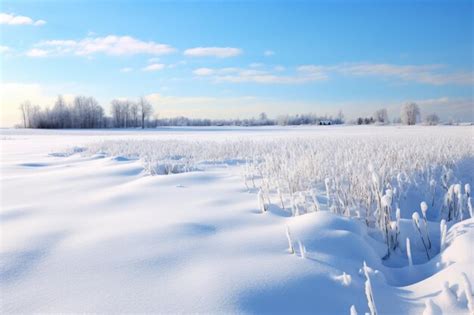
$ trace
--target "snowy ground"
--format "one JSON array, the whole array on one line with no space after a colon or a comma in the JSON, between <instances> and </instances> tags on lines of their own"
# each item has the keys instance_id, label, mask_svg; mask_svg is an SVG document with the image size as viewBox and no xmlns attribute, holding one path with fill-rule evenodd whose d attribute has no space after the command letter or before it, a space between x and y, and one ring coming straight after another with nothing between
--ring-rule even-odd
<instances>
[{"instance_id":1,"label":"snowy ground","mask_svg":"<svg viewBox=\"0 0 474 315\"><path fill-rule=\"evenodd\" d=\"M362 137L379 133L391 134L456 133L473 135L473 127L337 127L278 128L177 128L154 130L97 130L81 131L1 130L0 289L0 313L210 313L286 313L349 314L353 304L360 315L369 311L365 290L366 277L362 269L366 261L378 314L469 314L468 304L473 292L467 294L462 273L466 274L469 282L474 284L474 218L449 225L446 248L439 254L440 235L438 222L429 222L434 256L427 262L420 242L412 244L414 266L407 266L404 257L387 262L381 261L386 249L383 243L362 221L322 211L295 216L273 204L265 214L259 210L256 192L245 187L240 166L232 164L210 164L198 171L164 176L148 176L140 160L102 154L57 154L112 139L138 139L224 141L234 139L249 139L256 141L267 139L351 134ZM304 259L297 244L293 255L289 253L285 232L288 225L294 240L300 240L306 249ZM417 236L410 219L401 219L401 235L416 240ZM463 178L472 184L472 163L467 163Z\"/></svg>"}]
</instances>

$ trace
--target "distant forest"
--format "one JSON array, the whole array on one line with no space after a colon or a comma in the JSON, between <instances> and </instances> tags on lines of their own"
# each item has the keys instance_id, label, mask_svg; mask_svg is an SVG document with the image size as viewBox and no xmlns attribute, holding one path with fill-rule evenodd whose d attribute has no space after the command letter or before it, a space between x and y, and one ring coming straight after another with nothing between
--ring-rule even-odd
<instances>
[{"instance_id":1,"label":"distant forest","mask_svg":"<svg viewBox=\"0 0 474 315\"><path fill-rule=\"evenodd\" d=\"M113 100L111 103L110 116L106 115L104 109L94 97L76 96L70 105L60 95L52 108L43 108L38 105L33 105L28 101L21 104L19 108L21 113L21 124L17 127L28 128L59 129L74 128L151 128L163 126L258 126L281 125L317 125L340 124L344 123L344 116L341 110L335 119L331 116L319 116L314 114L286 115L280 116L275 119L271 119L264 113L259 114L257 118L243 119L207 119L180 117L168 118L160 118L154 114L153 108L149 102L143 97L137 101L123 100Z\"/></svg>"}]
</instances>

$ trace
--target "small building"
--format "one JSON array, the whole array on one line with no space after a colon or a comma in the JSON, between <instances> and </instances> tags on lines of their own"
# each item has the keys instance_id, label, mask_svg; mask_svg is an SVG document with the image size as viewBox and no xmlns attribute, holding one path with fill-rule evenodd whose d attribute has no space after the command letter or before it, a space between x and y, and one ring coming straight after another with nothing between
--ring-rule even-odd
<instances>
[{"instance_id":1,"label":"small building","mask_svg":"<svg viewBox=\"0 0 474 315\"><path fill-rule=\"evenodd\" d=\"M319 123L319 125L332 125L332 121L330 120L320 120Z\"/></svg>"}]
</instances>

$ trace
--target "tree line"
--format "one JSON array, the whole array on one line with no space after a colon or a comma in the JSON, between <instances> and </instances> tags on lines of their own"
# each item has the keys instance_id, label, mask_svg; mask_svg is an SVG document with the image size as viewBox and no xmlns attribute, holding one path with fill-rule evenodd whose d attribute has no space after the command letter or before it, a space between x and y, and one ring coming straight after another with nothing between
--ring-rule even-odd
<instances>
[{"instance_id":1,"label":"tree line","mask_svg":"<svg viewBox=\"0 0 474 315\"><path fill-rule=\"evenodd\" d=\"M110 116L106 115L104 110L94 97L76 96L71 103L67 103L62 96L58 97L52 108L42 108L38 105L33 105L28 101L23 102L19 107L21 114L21 127L28 128L60 129L71 128L139 128L167 126L259 126L282 125L297 125L340 124L344 123L344 116L341 110L335 118L331 116L320 116L313 114L282 115L274 119L269 118L265 113L261 113L257 118L241 119L206 119L181 117L167 118L152 117L154 107L142 96L138 101L115 99L111 101Z\"/></svg>"},{"instance_id":2,"label":"tree line","mask_svg":"<svg viewBox=\"0 0 474 315\"><path fill-rule=\"evenodd\" d=\"M52 108L42 108L38 105L32 105L28 100L20 105L21 117L22 122L21 127L26 128L62 129L69 128L139 128L167 126L259 126L282 125L316 125L343 124L345 121L343 112L339 111L336 117L330 116L321 116L314 114L281 115L274 119L268 117L265 113L261 113L257 118L243 119L205 119L181 117L165 118L152 117L153 113L153 107L143 96L136 101L117 99L111 100L110 116L106 115L103 108L94 97L76 96L71 103L67 103L62 96L58 97ZM402 106L400 118L395 119L393 123L403 123L407 125L413 125L420 121L421 115L419 106L415 103L409 103ZM348 123L354 124L390 124L387 109L383 108L376 111L369 117L360 117ZM424 117L425 124L434 125L439 124L439 117L433 113Z\"/></svg>"}]
</instances>

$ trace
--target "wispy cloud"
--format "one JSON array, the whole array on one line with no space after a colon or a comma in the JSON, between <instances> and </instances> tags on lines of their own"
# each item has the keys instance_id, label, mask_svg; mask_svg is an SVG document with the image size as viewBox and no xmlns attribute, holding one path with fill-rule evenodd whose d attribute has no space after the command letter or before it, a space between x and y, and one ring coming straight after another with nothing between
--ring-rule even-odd
<instances>
[{"instance_id":1,"label":"wispy cloud","mask_svg":"<svg viewBox=\"0 0 474 315\"><path fill-rule=\"evenodd\" d=\"M410 81L427 84L435 85L458 84L462 85L465 84L473 84L474 80L472 73L464 72L454 72L446 71L447 66L441 65L406 65L384 64L378 64L363 63L359 64L345 64L334 67L334 70L346 75L359 76L375 76L395 78L405 81Z\"/></svg>"},{"instance_id":2,"label":"wispy cloud","mask_svg":"<svg viewBox=\"0 0 474 315\"><path fill-rule=\"evenodd\" d=\"M192 57L208 57L227 58L237 56L242 54L242 50L238 48L228 47L198 47L194 48L188 49L184 51L184 55Z\"/></svg>"},{"instance_id":3,"label":"wispy cloud","mask_svg":"<svg viewBox=\"0 0 474 315\"><path fill-rule=\"evenodd\" d=\"M151 64L143 68L142 67L142 71L150 72L157 71L161 70L165 68L165 65L163 64L153 63L155 64Z\"/></svg>"},{"instance_id":4,"label":"wispy cloud","mask_svg":"<svg viewBox=\"0 0 474 315\"><path fill-rule=\"evenodd\" d=\"M120 69L120 72L125 73L127 73L133 71L133 68L129 67L124 67Z\"/></svg>"},{"instance_id":5,"label":"wispy cloud","mask_svg":"<svg viewBox=\"0 0 474 315\"><path fill-rule=\"evenodd\" d=\"M7 46L1 45L0 46L0 54L4 54L10 52L11 50L11 48Z\"/></svg>"},{"instance_id":6,"label":"wispy cloud","mask_svg":"<svg viewBox=\"0 0 474 315\"><path fill-rule=\"evenodd\" d=\"M265 50L263 53L263 55L268 57L271 56L275 55L275 52L271 50Z\"/></svg>"},{"instance_id":7,"label":"wispy cloud","mask_svg":"<svg viewBox=\"0 0 474 315\"><path fill-rule=\"evenodd\" d=\"M344 63L330 66L310 65L304 65L297 68L303 71L311 71L323 72L328 75L333 74L338 74L347 76L366 77L376 77L402 81L403 82L413 82L431 85L445 85L449 84L464 85L470 85L474 84L474 76L472 72L462 71L450 71L446 65L404 65L388 64L366 63Z\"/></svg>"},{"instance_id":8,"label":"wispy cloud","mask_svg":"<svg viewBox=\"0 0 474 315\"><path fill-rule=\"evenodd\" d=\"M43 20L36 20L36 21L31 18L27 16L16 15L11 13L0 13L0 24L11 25L26 25L41 26L47 23Z\"/></svg>"},{"instance_id":9,"label":"wispy cloud","mask_svg":"<svg viewBox=\"0 0 474 315\"><path fill-rule=\"evenodd\" d=\"M110 35L103 37L88 37L81 40L52 40L42 41L36 44L34 49L30 50L30 52L36 49L42 51L41 56L60 55L68 55L87 56L95 54L103 54L116 56L141 54L160 55L172 53L176 50L171 46L150 41L146 42L130 36L122 36ZM37 55L27 53L28 56L37 57Z\"/></svg>"},{"instance_id":10,"label":"wispy cloud","mask_svg":"<svg viewBox=\"0 0 474 315\"><path fill-rule=\"evenodd\" d=\"M213 69L207 68L198 68L193 71L194 74L200 76L208 76L214 74L215 71Z\"/></svg>"},{"instance_id":11,"label":"wispy cloud","mask_svg":"<svg viewBox=\"0 0 474 315\"><path fill-rule=\"evenodd\" d=\"M445 97L440 98L415 100L416 103L420 105L420 108L423 115L429 114L435 112L442 116L441 117L458 119L466 121L474 121L474 113L473 109L474 105L474 99L459 98Z\"/></svg>"},{"instance_id":12,"label":"wispy cloud","mask_svg":"<svg viewBox=\"0 0 474 315\"><path fill-rule=\"evenodd\" d=\"M206 68L199 68L194 70L193 73L198 76L202 76L211 77L214 82L222 82L245 83L252 82L262 84L299 84L328 79L324 72L310 71L305 71L298 69L292 73L286 74L280 74L285 69L279 68L264 69L263 65L259 65L258 70L254 67L244 68L220 68L216 69Z\"/></svg>"},{"instance_id":13,"label":"wispy cloud","mask_svg":"<svg viewBox=\"0 0 474 315\"><path fill-rule=\"evenodd\" d=\"M430 85L446 85L450 84L459 85L470 85L474 84L474 76L472 72L462 71L450 71L448 67L444 65L406 65L384 64L358 63L344 63L335 65L302 65L297 67L290 71L281 66L276 66L272 68L266 68L261 64L252 64L247 68L219 68L215 69L207 68L198 68L193 71L194 75L211 77L216 82L251 82L265 84L301 84L311 82L327 80L333 76L338 75L353 77L372 77L389 79L396 82L413 82Z\"/></svg>"},{"instance_id":14,"label":"wispy cloud","mask_svg":"<svg viewBox=\"0 0 474 315\"><path fill-rule=\"evenodd\" d=\"M263 63L259 63L255 62L248 65L250 66L248 67L253 68L260 68L264 66L264 65Z\"/></svg>"},{"instance_id":15,"label":"wispy cloud","mask_svg":"<svg viewBox=\"0 0 474 315\"><path fill-rule=\"evenodd\" d=\"M26 52L26 55L29 57L44 57L48 56L49 52L48 51L43 49L34 48Z\"/></svg>"}]
</instances>

